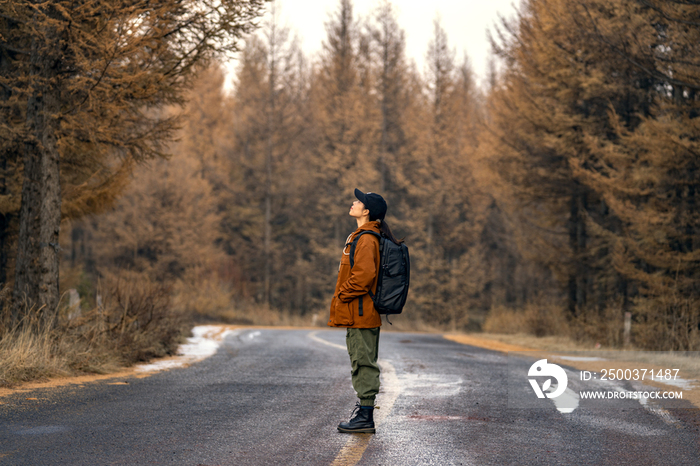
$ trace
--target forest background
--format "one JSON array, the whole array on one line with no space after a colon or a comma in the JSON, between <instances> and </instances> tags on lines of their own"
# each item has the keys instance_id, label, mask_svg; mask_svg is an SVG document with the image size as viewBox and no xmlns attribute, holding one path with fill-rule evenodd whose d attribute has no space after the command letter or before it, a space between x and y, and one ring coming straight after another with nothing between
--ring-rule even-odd
<instances>
[{"instance_id":1,"label":"forest background","mask_svg":"<svg viewBox=\"0 0 700 466\"><path fill-rule=\"evenodd\" d=\"M403 315L395 320L395 328L560 335L609 347L622 347L625 313L632 315L631 345L654 350L700 350L700 215L698 210L700 111L700 4L670 0L522 0L516 16L504 20L492 33L493 58L485 84L478 88L466 56L457 58L438 19L427 48L425 73L405 57L405 37L391 1L381 1L371 17L355 19L351 0L341 0L326 26L328 36L318 56L304 56L292 32L273 14L242 44L232 90L224 89L225 73L214 57L195 66L181 98L148 109L149 120L175 122L178 129L160 140L168 145L143 157L118 147L95 154L66 144L61 151L60 299L51 329L85 341L85 357L68 364L83 371L105 366L89 349L101 340L120 355L114 365L172 352L178 335L192 319L243 324L325 324L344 239L356 227L348 214L354 188L381 193L389 204L388 221L397 237L405 237L412 256L411 293ZM10 298L14 279L19 226L22 164L4 141L0 209L3 215L0 272L7 317L18 300ZM21 326L6 317L3 341L6 349ZM69 301L69 289L77 290L80 300Z\"/></svg>"}]
</instances>

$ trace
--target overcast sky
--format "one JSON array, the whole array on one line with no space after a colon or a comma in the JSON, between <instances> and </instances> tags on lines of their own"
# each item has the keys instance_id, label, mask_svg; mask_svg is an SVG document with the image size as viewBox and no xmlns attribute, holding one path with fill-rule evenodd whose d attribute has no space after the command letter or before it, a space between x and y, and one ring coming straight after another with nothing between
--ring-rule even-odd
<instances>
[{"instance_id":1,"label":"overcast sky","mask_svg":"<svg viewBox=\"0 0 700 466\"><path fill-rule=\"evenodd\" d=\"M458 62L466 51L478 81L484 79L489 47L486 30L492 29L500 14L512 18L519 0L392 0L398 11L398 20L406 35L406 52L409 59L414 59L419 69L423 72L426 51L433 32L433 21L439 14L451 45L456 50ZM276 8L280 10L280 19L296 32L308 57L314 57L319 50L326 36L324 23L328 20L329 13L337 11L340 0L276 0ZM368 16L376 6L379 0L353 0L353 13L355 18Z\"/></svg>"}]
</instances>

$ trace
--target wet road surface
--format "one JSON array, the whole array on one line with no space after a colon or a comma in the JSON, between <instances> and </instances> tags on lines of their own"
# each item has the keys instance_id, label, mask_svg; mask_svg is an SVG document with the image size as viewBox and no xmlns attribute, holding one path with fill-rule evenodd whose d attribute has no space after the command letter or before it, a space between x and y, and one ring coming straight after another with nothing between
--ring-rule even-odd
<instances>
[{"instance_id":1,"label":"wet road surface","mask_svg":"<svg viewBox=\"0 0 700 466\"><path fill-rule=\"evenodd\" d=\"M506 385L507 355L452 342L435 335L384 332L381 336L382 390L378 399L377 435L351 435L338 433L335 426L350 415L354 402L343 330L248 330L228 335L215 355L192 366L158 373L150 377L102 381L79 387L52 388L19 393L0 399L0 465L290 465L696 465L700 464L700 417L696 409L669 410L659 414L631 401L628 409L605 410L588 408L584 403L571 413L560 413L552 402L551 409L509 409Z\"/></svg>"}]
</instances>

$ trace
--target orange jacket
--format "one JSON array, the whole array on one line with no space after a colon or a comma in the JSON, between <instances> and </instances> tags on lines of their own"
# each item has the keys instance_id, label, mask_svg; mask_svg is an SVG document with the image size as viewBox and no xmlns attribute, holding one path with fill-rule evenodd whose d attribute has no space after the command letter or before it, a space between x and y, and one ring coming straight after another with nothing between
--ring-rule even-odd
<instances>
[{"instance_id":1,"label":"orange jacket","mask_svg":"<svg viewBox=\"0 0 700 466\"><path fill-rule=\"evenodd\" d=\"M362 328L375 328L381 326L381 318L376 310L368 291L376 292L378 270L380 261L379 248L379 239L372 234L365 234L359 239L354 256L354 265L351 270L349 254L350 246L356 235L363 231L369 230L380 233L378 221L371 221L359 228L350 236L343 251L334 296L331 303L329 325L333 327ZM360 301L362 301L363 316L360 316Z\"/></svg>"}]
</instances>

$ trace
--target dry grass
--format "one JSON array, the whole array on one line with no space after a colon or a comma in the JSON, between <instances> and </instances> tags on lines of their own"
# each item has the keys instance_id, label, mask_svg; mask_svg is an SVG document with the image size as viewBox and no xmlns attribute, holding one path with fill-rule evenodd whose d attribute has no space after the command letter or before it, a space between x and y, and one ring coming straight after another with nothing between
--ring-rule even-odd
<instances>
[{"instance_id":1,"label":"dry grass","mask_svg":"<svg viewBox=\"0 0 700 466\"><path fill-rule=\"evenodd\" d=\"M51 332L47 330L39 331L28 327L25 327L5 333L0 341L0 386L42 378L50 376L67 375L71 372L67 361L59 347L61 343L56 341Z\"/></svg>"},{"instance_id":2,"label":"dry grass","mask_svg":"<svg viewBox=\"0 0 700 466\"><path fill-rule=\"evenodd\" d=\"M169 289L158 283L146 280L141 276L123 274L106 279L102 284L104 300L102 305L91 308L78 317L68 318L68 308L60 309L53 325L39 325L26 320L17 325L11 326L6 322L0 337L0 386L10 386L17 383L56 376L75 375L85 373L108 373L129 365L156 357L174 354L189 327L184 315L171 311Z\"/></svg>"},{"instance_id":3,"label":"dry grass","mask_svg":"<svg viewBox=\"0 0 700 466\"><path fill-rule=\"evenodd\" d=\"M582 312L574 319L562 307L554 304L537 305L529 304L522 310L518 310L501 307L493 308L486 317L483 327L483 337L505 343L518 345L540 350L579 351L606 348L619 348L623 346L623 317L610 308L602 313L594 312Z\"/></svg>"},{"instance_id":4,"label":"dry grass","mask_svg":"<svg viewBox=\"0 0 700 466\"><path fill-rule=\"evenodd\" d=\"M503 307L494 307L487 316L482 327L484 332L499 334L528 334L536 337L555 336L569 336L570 328L563 310L555 305L543 305L529 304L524 310L518 311Z\"/></svg>"},{"instance_id":5,"label":"dry grass","mask_svg":"<svg viewBox=\"0 0 700 466\"><path fill-rule=\"evenodd\" d=\"M640 348L677 351L700 351L700 301L691 297L681 297L674 294L650 299L640 299L635 302L633 310L632 335L632 342Z\"/></svg>"},{"instance_id":6,"label":"dry grass","mask_svg":"<svg viewBox=\"0 0 700 466\"><path fill-rule=\"evenodd\" d=\"M233 292L231 285L210 274L197 270L192 270L174 284L172 305L177 310L190 314L197 320L212 320L228 322L235 319L237 315L232 306Z\"/></svg>"},{"instance_id":7,"label":"dry grass","mask_svg":"<svg viewBox=\"0 0 700 466\"><path fill-rule=\"evenodd\" d=\"M625 347L624 336L624 315L619 306L612 306L602 310L585 309L578 311L576 316L572 316L560 306L531 304L520 310L501 307L493 308L486 317L482 329L490 338L540 349L580 350L584 349L617 348L657 351L700 351L700 305L688 299L678 300L646 300L637 302L632 310L632 319L630 345Z\"/></svg>"}]
</instances>

